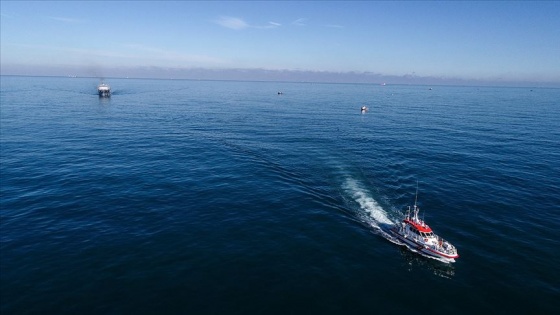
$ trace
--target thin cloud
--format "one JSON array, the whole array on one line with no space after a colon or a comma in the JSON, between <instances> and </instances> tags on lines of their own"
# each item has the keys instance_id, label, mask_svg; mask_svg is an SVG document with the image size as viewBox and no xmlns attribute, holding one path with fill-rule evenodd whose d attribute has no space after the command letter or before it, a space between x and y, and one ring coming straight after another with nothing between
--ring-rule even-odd
<instances>
[{"instance_id":1,"label":"thin cloud","mask_svg":"<svg viewBox=\"0 0 560 315\"><path fill-rule=\"evenodd\" d=\"M271 22L268 22L267 28L276 28L281 26L281 24L280 23L269 21Z\"/></svg>"},{"instance_id":2,"label":"thin cloud","mask_svg":"<svg viewBox=\"0 0 560 315\"><path fill-rule=\"evenodd\" d=\"M296 20L291 23L292 25L299 26L305 26L308 24L304 23L308 20L305 18L300 18Z\"/></svg>"},{"instance_id":3,"label":"thin cloud","mask_svg":"<svg viewBox=\"0 0 560 315\"><path fill-rule=\"evenodd\" d=\"M216 23L224 27L229 28L235 30L241 30L249 28L264 29L270 29L277 28L281 26L281 24L276 22L271 21L264 25L252 25L248 23L244 20L240 18L234 17L223 16L218 19L214 21Z\"/></svg>"},{"instance_id":4,"label":"thin cloud","mask_svg":"<svg viewBox=\"0 0 560 315\"><path fill-rule=\"evenodd\" d=\"M263 26L253 26L253 27L261 29L271 29L280 27L282 25L279 23L274 22L270 21L272 22L267 22L269 23Z\"/></svg>"},{"instance_id":5,"label":"thin cloud","mask_svg":"<svg viewBox=\"0 0 560 315\"><path fill-rule=\"evenodd\" d=\"M240 30L245 29L249 27L249 24L248 24L242 19L234 17L223 16L218 19L214 21L216 23L224 27L229 28L235 30Z\"/></svg>"},{"instance_id":6,"label":"thin cloud","mask_svg":"<svg viewBox=\"0 0 560 315\"><path fill-rule=\"evenodd\" d=\"M325 25L325 27L330 28L338 28L340 29L345 27L341 25L332 24L328 24L330 25Z\"/></svg>"}]
</instances>

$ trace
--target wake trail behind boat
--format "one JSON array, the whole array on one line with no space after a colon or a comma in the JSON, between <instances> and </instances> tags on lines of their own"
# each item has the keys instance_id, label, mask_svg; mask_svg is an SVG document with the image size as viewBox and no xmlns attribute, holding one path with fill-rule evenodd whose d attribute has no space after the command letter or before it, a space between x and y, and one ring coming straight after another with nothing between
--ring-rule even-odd
<instances>
[{"instance_id":1,"label":"wake trail behind boat","mask_svg":"<svg viewBox=\"0 0 560 315\"><path fill-rule=\"evenodd\" d=\"M368 192L359 182L352 178L346 178L346 179L342 186L344 190L360 207L358 214L359 219L375 229L375 232L391 242L401 245L403 244L401 242L388 233L388 230L397 224L390 219L388 214L376 200L368 194Z\"/></svg>"}]
</instances>

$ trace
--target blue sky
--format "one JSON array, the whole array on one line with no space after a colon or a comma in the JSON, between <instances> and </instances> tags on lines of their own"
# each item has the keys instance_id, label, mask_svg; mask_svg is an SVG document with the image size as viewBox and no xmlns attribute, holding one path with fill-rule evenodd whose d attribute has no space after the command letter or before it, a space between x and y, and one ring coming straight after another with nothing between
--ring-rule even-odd
<instances>
[{"instance_id":1,"label":"blue sky","mask_svg":"<svg viewBox=\"0 0 560 315\"><path fill-rule=\"evenodd\" d=\"M178 2L164 1L63 1L57 2L1 1L0 46L2 74L15 74L19 71L51 71L54 75L64 71L90 69L125 76L126 69L151 68L156 76L161 69L254 69L302 71L338 73L363 72L395 77L410 76L496 81L545 82L560 83L560 2L510 1L439 2L325 1L249 1L245 2L197 1Z\"/></svg>"}]
</instances>

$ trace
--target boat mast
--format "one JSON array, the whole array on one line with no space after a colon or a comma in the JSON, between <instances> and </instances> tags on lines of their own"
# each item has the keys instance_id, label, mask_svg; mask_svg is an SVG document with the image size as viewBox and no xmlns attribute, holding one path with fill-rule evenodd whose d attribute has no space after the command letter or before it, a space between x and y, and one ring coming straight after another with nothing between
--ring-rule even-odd
<instances>
[{"instance_id":1,"label":"boat mast","mask_svg":"<svg viewBox=\"0 0 560 315\"><path fill-rule=\"evenodd\" d=\"M417 184L416 191L414 207L414 220L416 221L420 220L418 218L418 209L417 205L418 189L418 181L417 179Z\"/></svg>"},{"instance_id":2,"label":"boat mast","mask_svg":"<svg viewBox=\"0 0 560 315\"><path fill-rule=\"evenodd\" d=\"M415 202L414 207L415 209L417 208L417 204L418 188L418 179L417 181L417 185L416 189Z\"/></svg>"}]
</instances>

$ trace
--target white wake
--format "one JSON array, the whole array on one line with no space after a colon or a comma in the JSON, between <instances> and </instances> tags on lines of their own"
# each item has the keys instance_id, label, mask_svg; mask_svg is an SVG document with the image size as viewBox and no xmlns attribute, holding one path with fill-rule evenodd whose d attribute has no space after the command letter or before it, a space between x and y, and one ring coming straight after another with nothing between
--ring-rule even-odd
<instances>
[{"instance_id":1,"label":"white wake","mask_svg":"<svg viewBox=\"0 0 560 315\"><path fill-rule=\"evenodd\" d=\"M367 216L367 217L361 219L365 219L374 227L379 228L381 224L391 225L396 224L390 220L386 211L380 206L378 202L369 195L368 194L367 190L362 187L357 181L351 178L347 178L343 185L343 189L359 204L361 208Z\"/></svg>"}]
</instances>

